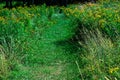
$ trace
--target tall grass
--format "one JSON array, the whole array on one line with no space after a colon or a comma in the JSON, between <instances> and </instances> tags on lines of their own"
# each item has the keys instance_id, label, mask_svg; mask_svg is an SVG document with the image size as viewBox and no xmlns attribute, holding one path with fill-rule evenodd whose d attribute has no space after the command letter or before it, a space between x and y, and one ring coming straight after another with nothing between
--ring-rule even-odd
<instances>
[{"instance_id":1,"label":"tall grass","mask_svg":"<svg viewBox=\"0 0 120 80\"><path fill-rule=\"evenodd\" d=\"M6 58L5 52L2 46L0 44L0 79L5 79L6 80L6 78L7 78L9 74L9 70L8 61Z\"/></svg>"},{"instance_id":2,"label":"tall grass","mask_svg":"<svg viewBox=\"0 0 120 80\"><path fill-rule=\"evenodd\" d=\"M23 43L21 42L17 43L19 42L15 42L15 39L11 36L7 37L9 38L2 37L0 40L1 40L0 51L0 80L13 80L13 78L16 80L17 80L19 76L19 78L23 77L21 78L26 77L22 75L26 74L24 75L26 75L27 71L25 73L25 66L23 66L23 63L25 62L22 61L24 57L25 59L25 55L22 54L24 50L22 49L25 49L21 46L23 46Z\"/></svg>"},{"instance_id":3,"label":"tall grass","mask_svg":"<svg viewBox=\"0 0 120 80\"><path fill-rule=\"evenodd\" d=\"M120 13L119 4L119 0L115 0L111 2L111 0L104 0L106 1L100 0L99 3L88 3L81 5L77 5L76 7L72 8L67 8L63 9L66 16L70 18L70 19L74 19L74 20L77 25L77 29L76 33L73 38L77 38L72 40L74 40L78 42L80 46L79 49L81 50L81 49L82 46L82 51L81 51L80 52L80 62L76 62L80 74L80 78L83 80L119 80L120 78L120 56L120 18L119 11Z\"/></svg>"},{"instance_id":4,"label":"tall grass","mask_svg":"<svg viewBox=\"0 0 120 80\"><path fill-rule=\"evenodd\" d=\"M98 79L105 80L119 80L120 78L120 62L119 64L120 60L120 48L117 42L116 45L111 41L111 39L103 35L98 29L94 30L89 30L84 28L81 32L85 34L83 36L81 35L82 36L84 40L83 42L79 41L79 44L83 47L83 51L80 54L80 63L79 63L81 71L82 71L83 78L86 80L86 79L95 80L100 80Z\"/></svg>"},{"instance_id":5,"label":"tall grass","mask_svg":"<svg viewBox=\"0 0 120 80\"><path fill-rule=\"evenodd\" d=\"M84 41L78 40L79 45L84 49L80 52L80 62L76 62L77 65L79 70L80 76L81 79L96 80L100 79L103 80L115 80L113 79L118 80L120 79L120 47L120 26L119 28L120 22L119 24L120 20L119 14L120 10L117 8L120 8L119 3L114 3L114 5L110 3L109 5L88 3L81 6L76 7L74 10L70 8L62 8L64 13L63 15L59 14L59 8L57 7L46 7L46 5L41 6L32 6L31 8L25 7L21 7L10 9L12 10L4 9L0 10L0 80L17 79L15 80L22 79L28 79L26 75L26 73L24 73L24 67L21 65L23 64L26 66L33 65L36 63L40 64L44 64L46 62L49 63L49 60L47 61L48 58L45 58L47 51L50 51L48 49L44 49L45 51L41 50L42 46L48 46L47 44L43 45L41 39L44 39L42 35L47 32L46 28L52 28L50 32L55 32L55 34L59 34L62 30L60 26L65 25L62 27L67 26L63 19L67 19L73 21L75 20L79 21L74 23L75 25L73 26L81 25L77 27L83 30L79 31L85 35L80 35ZM54 26L58 26L61 31L58 32L52 31ZM114 38L116 42L112 42L111 38ZM105 36L104 33L105 33L111 37ZM54 49L52 48L51 52L54 52ZM87 28L82 29L83 26ZM103 30L103 33L100 31L99 30ZM54 39L54 35L50 35L53 37ZM50 52L51 57L54 58L53 57ZM49 35L45 35L48 36L49 39ZM67 33L66 31L65 36ZM42 52L43 54L40 53Z\"/></svg>"},{"instance_id":6,"label":"tall grass","mask_svg":"<svg viewBox=\"0 0 120 80\"><path fill-rule=\"evenodd\" d=\"M0 10L0 80L15 80L29 79L27 78L32 76L29 73L30 71L27 72L28 68L26 70L26 66L31 66L43 64L49 60L43 57L41 58L42 55L46 56L43 54L41 54L45 52L41 52L41 46L45 45L41 43L41 37L42 39L41 34L42 36L45 32L45 29L48 28L55 26L58 22L59 21L58 16L59 18L62 16L58 15L59 9L58 7L48 7L45 5L41 6L33 6L30 8L26 7L26 5L23 9L23 7L13 8L10 10L6 8ZM53 55L50 55L47 57L51 56ZM65 21L61 20L62 21L64 22ZM27 74L29 75L26 75Z\"/></svg>"},{"instance_id":7,"label":"tall grass","mask_svg":"<svg viewBox=\"0 0 120 80\"><path fill-rule=\"evenodd\" d=\"M17 54L15 50L16 48L15 47L13 38L11 36L10 41L8 41L4 38L0 39L2 40L1 44L3 45L0 45L0 79L5 80L9 79L7 78L12 74L10 74L12 70L15 70L16 69L15 65L16 66L15 64L18 64Z\"/></svg>"}]
</instances>

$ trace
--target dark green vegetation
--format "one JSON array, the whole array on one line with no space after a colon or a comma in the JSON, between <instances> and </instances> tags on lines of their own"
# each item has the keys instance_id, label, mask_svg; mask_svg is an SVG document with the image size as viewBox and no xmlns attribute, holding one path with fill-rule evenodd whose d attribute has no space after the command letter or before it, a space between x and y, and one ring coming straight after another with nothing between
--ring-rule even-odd
<instances>
[{"instance_id":1,"label":"dark green vegetation","mask_svg":"<svg viewBox=\"0 0 120 80\"><path fill-rule=\"evenodd\" d=\"M96 4L88 3L80 5L71 5L66 8L62 7L63 13L59 13L60 8L55 6L53 7L46 7L46 5L40 6L32 6L31 8L25 7L12 8L11 10L7 9L8 8L2 9L1 7L0 14L0 80L100 80L119 80L120 78L120 21L120 6L119 2L111 2L108 1L104 2L100 2Z\"/></svg>"}]
</instances>

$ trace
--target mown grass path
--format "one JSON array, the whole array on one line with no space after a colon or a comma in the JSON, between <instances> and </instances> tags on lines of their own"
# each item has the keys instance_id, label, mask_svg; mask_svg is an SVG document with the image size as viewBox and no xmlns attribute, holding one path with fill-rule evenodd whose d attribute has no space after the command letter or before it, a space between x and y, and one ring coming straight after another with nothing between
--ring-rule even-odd
<instances>
[{"instance_id":1,"label":"mown grass path","mask_svg":"<svg viewBox=\"0 0 120 80\"><path fill-rule=\"evenodd\" d=\"M39 48L36 48L36 50L34 50L37 54L37 55L33 57L36 57L36 61L39 62L34 66L30 67L28 73L29 71L31 75L29 75L31 80L77 80L78 78L78 71L77 67L75 63L76 57L77 59L77 54L72 53L76 50L73 51L74 45L70 44L66 39L70 37L72 29L69 25L71 25L68 23L72 22L66 18L65 19L63 14L55 14L57 15L52 16L56 18L56 21L54 25L48 28L42 33L41 40L40 40L36 43L39 44ZM40 50L37 50L38 49ZM38 64L39 63L41 64Z\"/></svg>"}]
</instances>

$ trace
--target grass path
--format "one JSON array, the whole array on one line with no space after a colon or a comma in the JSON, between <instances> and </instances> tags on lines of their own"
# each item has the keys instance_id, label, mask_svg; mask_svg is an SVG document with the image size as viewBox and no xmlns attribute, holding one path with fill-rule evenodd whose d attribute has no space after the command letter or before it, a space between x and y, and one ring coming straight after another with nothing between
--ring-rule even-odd
<instances>
[{"instance_id":1,"label":"grass path","mask_svg":"<svg viewBox=\"0 0 120 80\"><path fill-rule=\"evenodd\" d=\"M79 80L78 77L78 71L77 67L75 63L76 57L77 59L77 54L74 54L75 48L74 50L74 45L70 44L66 39L70 37L72 30L72 28L70 26L71 21L64 16L64 14L53 14L51 20L49 20L53 22L55 21L54 25L51 26L45 29L42 34L41 39L36 41L36 43L34 39L29 41L30 45L30 54L27 54L31 56L32 54L32 59L30 60L35 62L31 62L30 66L19 65L17 66L21 68L22 69L18 72L12 72L12 74L14 74L13 78L10 79L13 80ZM3 5L3 3L0 7L1 10Z\"/></svg>"},{"instance_id":2,"label":"grass path","mask_svg":"<svg viewBox=\"0 0 120 80\"><path fill-rule=\"evenodd\" d=\"M58 14L60 15L58 16L56 16L57 21L55 22L57 23L53 25L55 26L50 27L43 32L41 39L38 43L39 45L39 51L37 50L38 51L38 55L35 57L38 58L39 55L39 59L37 59L35 60L40 61L37 63L41 63L38 65L38 64L29 68L29 71L31 75L30 77L32 77L29 79L34 80L77 80L78 76L78 70L76 65L75 62L77 55L73 53L72 54L73 46L73 45L64 40L67 38L71 35L70 32L71 34L70 30L71 32L71 27L69 27L70 20L66 19L64 19L64 17L62 14ZM63 22L59 22L62 20L59 20L61 19L65 20ZM62 18L60 18L59 17L59 16L63 16ZM57 18L59 18L58 20Z\"/></svg>"}]
</instances>

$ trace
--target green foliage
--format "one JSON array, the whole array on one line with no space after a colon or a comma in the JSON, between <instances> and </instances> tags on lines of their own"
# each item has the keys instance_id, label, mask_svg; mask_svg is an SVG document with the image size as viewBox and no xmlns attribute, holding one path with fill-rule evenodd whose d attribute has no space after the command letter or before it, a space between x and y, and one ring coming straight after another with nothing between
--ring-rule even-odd
<instances>
[{"instance_id":1,"label":"green foliage","mask_svg":"<svg viewBox=\"0 0 120 80\"><path fill-rule=\"evenodd\" d=\"M77 72L76 66L72 60L77 56L68 53L70 52L66 52L63 47L60 47L59 41L64 40L65 40L70 37L72 33L71 32L73 28L73 24L70 24L71 20L66 18L64 14L59 14L59 10L61 10L57 7L46 7L46 5L41 5L43 6L32 6L31 8L27 7L22 8L24 7L13 8L10 10L6 8L0 10L0 44L2 47L2 52L0 46L0 79L3 80L20 80L27 79L31 80L46 79L56 79L54 80L61 79L69 79L76 78ZM3 49L4 49L4 51L8 51L4 53L3 55ZM73 74L75 75L71 77L72 73ZM69 45L65 46L68 47ZM63 69L67 68L66 69L66 70Z\"/></svg>"},{"instance_id":2,"label":"green foliage","mask_svg":"<svg viewBox=\"0 0 120 80\"><path fill-rule=\"evenodd\" d=\"M77 48L80 49L80 60L78 63L76 60L76 63L78 67L79 73L81 80L89 80L87 79L94 80L119 80L120 78L120 63L119 65L120 59L120 49L119 45L120 35L120 14L120 6L119 2L114 1L112 2L106 0L105 2L101 1L98 3L87 3L83 5L79 5L74 7L63 8L65 15L69 18L74 20L74 24L75 22L77 25L77 30L75 35L72 36L78 40L75 41L81 46Z\"/></svg>"},{"instance_id":3,"label":"green foliage","mask_svg":"<svg viewBox=\"0 0 120 80\"><path fill-rule=\"evenodd\" d=\"M92 3L87 3L83 5L78 6L74 8L69 8L63 9L66 15L67 16L73 19L79 23L76 24L79 24L80 29L81 27L85 27L91 29L89 28L93 29L97 28L101 30L109 36L111 37L115 37L115 36L120 34L120 21L119 23L120 19L120 9L118 8L120 8L119 4L120 6L119 2L110 2L105 4L97 3L98 4Z\"/></svg>"},{"instance_id":4,"label":"green foliage","mask_svg":"<svg viewBox=\"0 0 120 80\"><path fill-rule=\"evenodd\" d=\"M0 79L3 80L7 80L11 75L12 71L19 71L20 67L18 67L21 63L21 57L19 53L17 52L21 52L17 49L16 43L15 45L14 40L12 37L9 37L9 42L7 42L5 38L0 39L2 40L1 44L2 42L2 45L0 45Z\"/></svg>"},{"instance_id":5,"label":"green foliage","mask_svg":"<svg viewBox=\"0 0 120 80\"><path fill-rule=\"evenodd\" d=\"M0 80L21 80L25 79L34 80L43 80L41 79L57 80L61 79L68 80L77 80L82 79L99 80L97 79L104 80L114 80L120 79L120 63L119 65L120 59L120 35L119 37L120 31L120 7L118 2L112 2L105 0L107 1L96 3L87 3L82 5L70 6L67 8L61 8L54 6L47 7L46 5L38 6L31 6L31 8L25 7L21 7L13 8L10 10L6 8L0 10ZM76 28L80 30L76 36L82 37L83 40L79 40L76 48L76 43L72 43L67 39L71 38L76 30ZM62 9L64 13L58 13ZM77 54L79 50L80 48L80 54ZM80 31L83 35L79 35ZM75 63L76 60L76 65Z\"/></svg>"}]
</instances>

